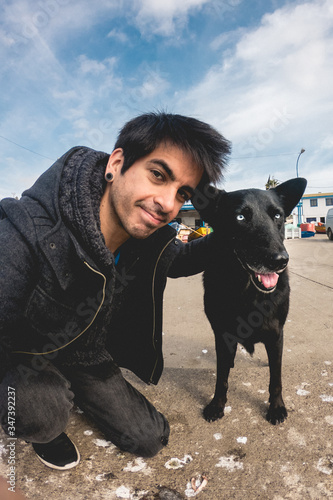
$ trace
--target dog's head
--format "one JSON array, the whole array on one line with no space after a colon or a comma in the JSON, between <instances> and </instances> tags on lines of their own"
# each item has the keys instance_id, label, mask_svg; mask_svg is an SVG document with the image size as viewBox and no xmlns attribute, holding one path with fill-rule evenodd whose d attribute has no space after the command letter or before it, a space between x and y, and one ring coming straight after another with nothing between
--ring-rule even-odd
<instances>
[{"instance_id":1,"label":"dog's head","mask_svg":"<svg viewBox=\"0 0 333 500\"><path fill-rule=\"evenodd\" d=\"M260 291L269 293L275 290L280 273L284 271L287 266L289 257L283 244L285 219L297 204L305 191L307 181L302 178L296 178L285 182L270 190L248 189L230 192L206 187L205 191L192 200L195 207L199 210L201 217L213 227L219 245L231 248L244 268L249 274L253 283Z\"/></svg>"}]
</instances>

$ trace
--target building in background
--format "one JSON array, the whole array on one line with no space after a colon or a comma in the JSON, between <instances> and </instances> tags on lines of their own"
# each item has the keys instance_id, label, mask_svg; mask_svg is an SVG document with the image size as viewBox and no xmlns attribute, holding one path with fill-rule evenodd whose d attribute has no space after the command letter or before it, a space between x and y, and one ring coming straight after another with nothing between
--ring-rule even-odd
<instances>
[{"instance_id":1,"label":"building in background","mask_svg":"<svg viewBox=\"0 0 333 500\"><path fill-rule=\"evenodd\" d=\"M333 192L323 193L307 194L303 196L301 200L302 206L302 223L318 222L325 223L327 212L329 208L333 208ZM183 224L193 229L203 226L204 222L200 217L199 213L192 204L191 201L187 201L182 207L177 216L176 220L179 224ZM295 207L292 213L293 225L297 226L298 222L298 218L297 207Z\"/></svg>"},{"instance_id":2,"label":"building in background","mask_svg":"<svg viewBox=\"0 0 333 500\"><path fill-rule=\"evenodd\" d=\"M319 223L317 222L325 223L328 209L333 207L333 192L328 193L323 193L307 194L303 196L301 200L302 206L302 223L308 223L312 222ZM293 211L293 224L297 226L297 207Z\"/></svg>"},{"instance_id":3,"label":"building in background","mask_svg":"<svg viewBox=\"0 0 333 500\"><path fill-rule=\"evenodd\" d=\"M178 223L183 224L193 229L194 229L203 225L203 221L200 217L200 215L198 211L193 206L191 201L186 201L188 202L185 202L178 214L176 220Z\"/></svg>"}]
</instances>

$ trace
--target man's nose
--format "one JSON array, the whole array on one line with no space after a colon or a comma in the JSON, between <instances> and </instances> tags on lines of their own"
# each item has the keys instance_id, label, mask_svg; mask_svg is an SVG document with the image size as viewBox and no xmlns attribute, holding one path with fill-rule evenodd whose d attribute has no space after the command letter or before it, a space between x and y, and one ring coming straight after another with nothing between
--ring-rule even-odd
<instances>
[{"instance_id":1,"label":"man's nose","mask_svg":"<svg viewBox=\"0 0 333 500\"><path fill-rule=\"evenodd\" d=\"M163 193L159 193L159 195L155 197L155 202L159 204L161 208L161 209L165 214L169 214L173 212L175 210L176 204L176 194L173 189L164 189Z\"/></svg>"}]
</instances>

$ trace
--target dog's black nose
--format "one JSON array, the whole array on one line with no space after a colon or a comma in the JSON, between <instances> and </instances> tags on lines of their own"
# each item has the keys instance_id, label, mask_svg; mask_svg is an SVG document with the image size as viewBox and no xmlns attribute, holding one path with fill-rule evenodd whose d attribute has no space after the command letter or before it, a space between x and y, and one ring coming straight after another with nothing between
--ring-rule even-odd
<instances>
[{"instance_id":1,"label":"dog's black nose","mask_svg":"<svg viewBox=\"0 0 333 500\"><path fill-rule=\"evenodd\" d=\"M281 251L283 252L276 253L271 256L271 261L275 271L282 270L287 266L289 260L289 256L287 252L285 251Z\"/></svg>"}]
</instances>

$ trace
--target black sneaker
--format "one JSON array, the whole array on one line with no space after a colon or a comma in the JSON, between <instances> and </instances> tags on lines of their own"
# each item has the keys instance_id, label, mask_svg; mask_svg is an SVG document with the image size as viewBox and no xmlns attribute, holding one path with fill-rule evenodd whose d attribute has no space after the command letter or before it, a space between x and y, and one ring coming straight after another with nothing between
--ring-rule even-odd
<instances>
[{"instance_id":1,"label":"black sneaker","mask_svg":"<svg viewBox=\"0 0 333 500\"><path fill-rule=\"evenodd\" d=\"M65 470L75 467L80 462L80 455L75 445L64 432L48 443L31 443L39 459L47 466L54 469Z\"/></svg>"}]
</instances>

